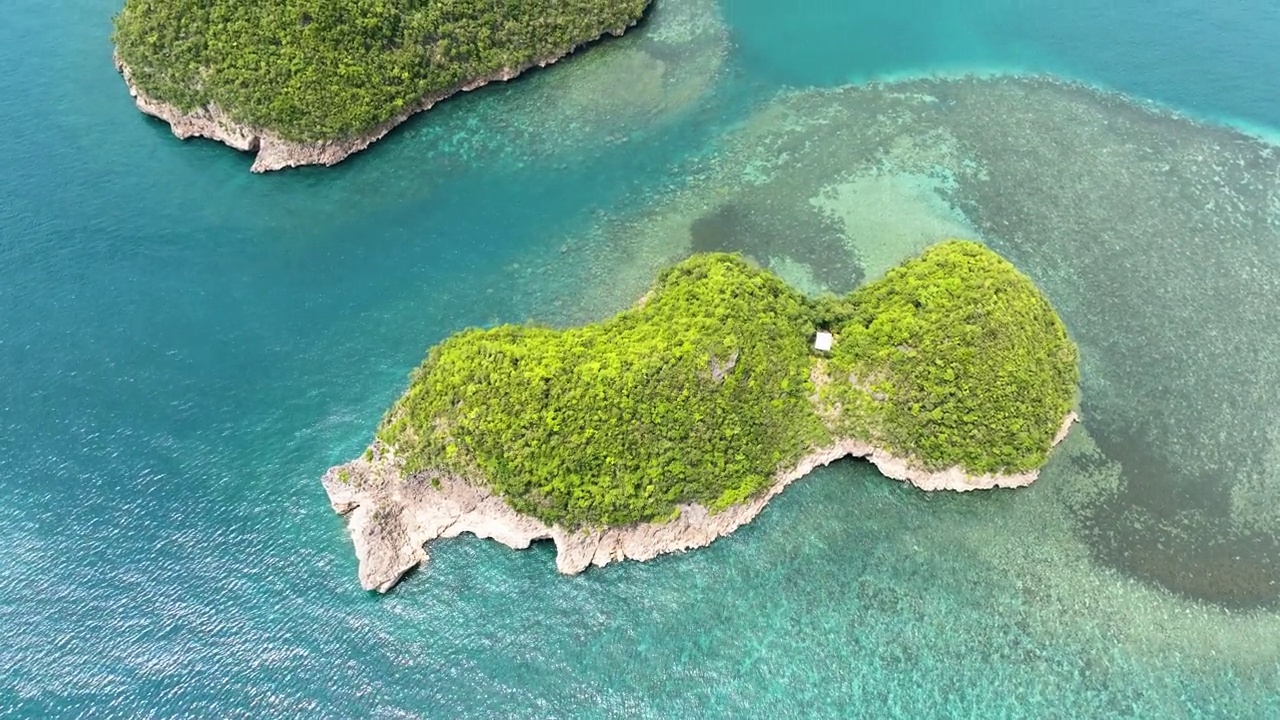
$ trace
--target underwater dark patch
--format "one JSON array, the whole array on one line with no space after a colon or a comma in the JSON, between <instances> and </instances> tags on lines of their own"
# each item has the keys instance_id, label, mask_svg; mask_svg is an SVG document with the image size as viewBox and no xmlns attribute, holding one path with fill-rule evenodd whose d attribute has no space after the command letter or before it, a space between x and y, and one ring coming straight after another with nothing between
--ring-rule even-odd
<instances>
[{"instance_id":1,"label":"underwater dark patch","mask_svg":"<svg viewBox=\"0 0 1280 720\"><path fill-rule=\"evenodd\" d=\"M1274 535L1242 531L1229 520L1230 509L1220 479L1202 468L1176 468L1139 435L1102 430L1094 432L1095 441L1108 459L1121 463L1125 480L1122 491L1109 502L1094 505L1077 519L1082 535L1099 561L1188 598L1229 609L1242 610L1280 607L1280 543Z\"/></svg>"},{"instance_id":2,"label":"underwater dark patch","mask_svg":"<svg viewBox=\"0 0 1280 720\"><path fill-rule=\"evenodd\" d=\"M815 279L835 293L845 293L862 283L864 270L850 257L840 228L831 220L809 209L794 207L787 213L779 213L772 209L765 212L756 212L743 207L740 203L725 203L691 223L692 252L739 252L772 269L771 257L782 255L809 267Z\"/></svg>"}]
</instances>

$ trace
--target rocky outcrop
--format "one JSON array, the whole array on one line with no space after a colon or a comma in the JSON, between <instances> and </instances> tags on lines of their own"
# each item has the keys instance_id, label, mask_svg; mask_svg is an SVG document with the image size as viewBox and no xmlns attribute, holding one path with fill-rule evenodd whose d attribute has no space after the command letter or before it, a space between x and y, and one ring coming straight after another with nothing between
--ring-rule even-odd
<instances>
[{"instance_id":1,"label":"rocky outcrop","mask_svg":"<svg viewBox=\"0 0 1280 720\"><path fill-rule=\"evenodd\" d=\"M957 467L935 472L923 470L859 440L844 440L809 453L792 468L778 473L772 486L747 502L713 513L699 504L682 505L673 520L586 531L570 531L519 513L479 484L441 472L424 472L403 478L402 461L378 442L361 458L329 469L321 480L335 511L349 516L349 527L359 564L359 577L363 588L386 593L406 572L428 560L425 544L438 538L448 538L467 533L497 541L514 549L525 549L536 540L552 540L557 548L556 568L563 574L577 574L592 565L599 566L625 559L645 561L663 554L703 547L754 519L771 499L796 480L819 468L844 457L863 457L875 464L882 474L926 490L964 491L1029 485L1038 477L1038 470L1009 475L968 475ZM1065 438L1077 416L1069 412L1053 442L1055 446Z\"/></svg>"},{"instance_id":2,"label":"rocky outcrop","mask_svg":"<svg viewBox=\"0 0 1280 720\"><path fill-rule=\"evenodd\" d=\"M259 173L307 165L331 166L366 148L383 137L414 114L428 110L441 101L457 93L471 91L493 82L506 82L532 68L550 65L605 35L621 36L632 25L612 29L594 38L587 38L558 54L542 57L515 67L503 68L490 74L426 96L389 119L355 136L319 141L295 141L286 139L268 129L243 125L232 120L224 110L212 104L187 111L147 95L135 84L130 68L116 52L113 59L140 111L169 123L174 135L182 139L202 137L221 142L240 151L257 153L250 171Z\"/></svg>"}]
</instances>

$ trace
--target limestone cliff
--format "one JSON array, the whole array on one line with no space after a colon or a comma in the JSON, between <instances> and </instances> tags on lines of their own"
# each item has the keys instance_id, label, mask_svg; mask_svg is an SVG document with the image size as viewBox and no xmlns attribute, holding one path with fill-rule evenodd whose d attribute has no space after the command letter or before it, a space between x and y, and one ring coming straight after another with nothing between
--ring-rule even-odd
<instances>
[{"instance_id":1,"label":"limestone cliff","mask_svg":"<svg viewBox=\"0 0 1280 720\"><path fill-rule=\"evenodd\" d=\"M359 134L350 137L308 142L288 140L268 129L248 126L236 122L221 108L211 105L185 110L148 96L134 81L129 67L117 53L113 59L140 111L169 123L174 135L182 139L202 137L218 141L238 150L257 154L250 171L259 173L307 165L332 166L375 143L413 115L430 109L439 102L457 93L471 91L493 82L506 82L535 67L545 67L571 54L579 48L601 38L587 39L557 54L545 56L518 66L503 68L493 73L426 96L390 118ZM609 30L601 35L621 36L629 28L621 27Z\"/></svg>"}]
</instances>

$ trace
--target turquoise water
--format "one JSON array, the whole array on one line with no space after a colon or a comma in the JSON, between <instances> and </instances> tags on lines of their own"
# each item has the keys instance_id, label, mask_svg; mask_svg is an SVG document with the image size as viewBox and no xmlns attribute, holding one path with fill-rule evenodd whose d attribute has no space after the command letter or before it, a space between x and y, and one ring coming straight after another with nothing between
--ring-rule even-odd
<instances>
[{"instance_id":1,"label":"turquoise water","mask_svg":"<svg viewBox=\"0 0 1280 720\"><path fill-rule=\"evenodd\" d=\"M866 90L810 92L854 81L940 72L1055 71L1207 118L1280 128L1278 10L1262 2L870 3L662 2L642 31L537 76L451 101L341 167L251 177L248 158L207 142L181 143L137 113L110 65L109 19L117 4L15 1L0 36L0 483L0 716L201 717L606 717L1280 717L1280 402L1280 148L1081 88L1042 81L921 83ZM1038 279L1059 306L1082 347L1084 424L1030 490L974 496L924 496L847 462L792 487L751 526L703 551L559 578L547 544L520 553L474 538L436 544L432 564L384 597L360 592L348 538L316 482L323 469L357 454L427 346L465 325L532 319L559 325L599 317L634 300L655 267L699 246L744 250L806 287L843 289L940 233L979 235Z\"/></svg>"},{"instance_id":2,"label":"turquoise water","mask_svg":"<svg viewBox=\"0 0 1280 720\"><path fill-rule=\"evenodd\" d=\"M1011 70L1051 71L1166 103L1188 112L1275 127L1280 124L1280 102L1273 93L1259 92L1257 82L1278 66L1274 32L1280 20L1280 7L1265 0L1238 0L1212 4L1197 0L1160 0L1146 4L1092 0L1070 3L1047 0L907 0L897 3L851 3L838 0L805 0L800 6L751 0L724 0L726 14L741 45L740 56L756 75L792 85L835 84L938 71Z\"/></svg>"}]
</instances>

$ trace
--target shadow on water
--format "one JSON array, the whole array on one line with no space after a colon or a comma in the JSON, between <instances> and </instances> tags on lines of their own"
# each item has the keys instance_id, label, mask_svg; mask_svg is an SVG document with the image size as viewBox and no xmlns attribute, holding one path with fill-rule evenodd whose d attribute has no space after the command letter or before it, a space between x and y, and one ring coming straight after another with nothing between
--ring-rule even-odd
<instances>
[{"instance_id":1,"label":"shadow on water","mask_svg":"<svg viewBox=\"0 0 1280 720\"><path fill-rule=\"evenodd\" d=\"M1232 526L1219 479L1202 470L1175 467L1135 433L1097 432L1095 439L1105 456L1123 466L1125 482L1121 493L1111 502L1100 504L1078 520L1084 538L1100 561L1141 579L1153 582L1179 595L1234 610L1280 607L1280 543L1274 535L1238 530ZM1075 458L1075 462L1089 462L1088 458ZM1086 472L1096 468L1078 468Z\"/></svg>"},{"instance_id":2,"label":"shadow on water","mask_svg":"<svg viewBox=\"0 0 1280 720\"><path fill-rule=\"evenodd\" d=\"M862 282L864 272L850 257L840 228L830 219L813 212L791 215L781 215L776 212L754 212L739 203L725 203L694 221L691 226L692 252L739 252L776 271L774 256L779 253L776 238L787 237L786 254L802 262L810 258L822 258L822 262L806 262L812 273L813 279L827 289L839 293L847 292Z\"/></svg>"}]
</instances>

